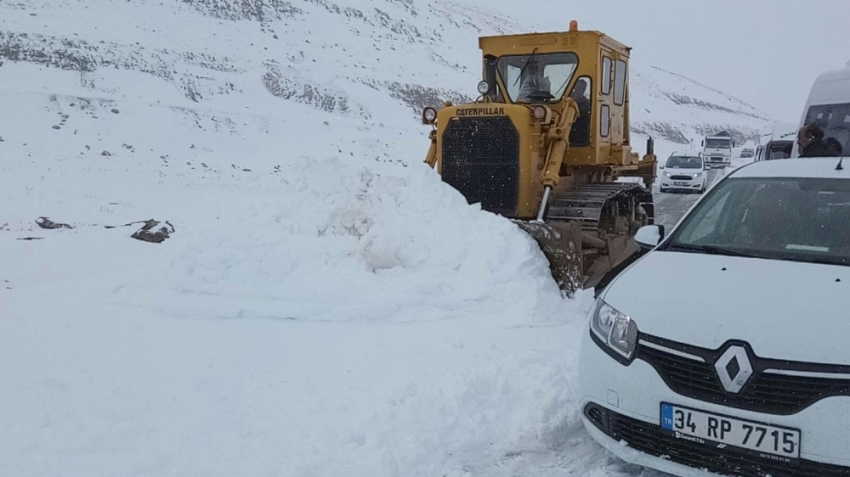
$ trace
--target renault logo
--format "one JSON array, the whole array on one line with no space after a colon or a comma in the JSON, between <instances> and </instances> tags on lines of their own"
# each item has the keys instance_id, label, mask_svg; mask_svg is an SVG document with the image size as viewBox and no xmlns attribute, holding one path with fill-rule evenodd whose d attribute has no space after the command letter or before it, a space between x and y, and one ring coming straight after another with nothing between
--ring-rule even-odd
<instances>
[{"instance_id":1,"label":"renault logo","mask_svg":"<svg viewBox=\"0 0 850 477\"><path fill-rule=\"evenodd\" d=\"M740 346L730 346L721 356L717 361L714 366L716 372L724 389L728 392L733 393L739 393L753 374L753 369L747 353L746 349Z\"/></svg>"}]
</instances>

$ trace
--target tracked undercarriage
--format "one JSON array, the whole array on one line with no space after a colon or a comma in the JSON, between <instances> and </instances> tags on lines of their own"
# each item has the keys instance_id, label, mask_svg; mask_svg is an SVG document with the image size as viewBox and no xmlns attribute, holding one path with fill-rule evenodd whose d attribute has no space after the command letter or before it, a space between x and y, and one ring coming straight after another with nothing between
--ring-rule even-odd
<instances>
[{"instance_id":1,"label":"tracked undercarriage","mask_svg":"<svg viewBox=\"0 0 850 477\"><path fill-rule=\"evenodd\" d=\"M569 189L563 196L553 198L546 212L544 221L513 220L518 225L535 239L548 259L553 277L563 291L571 293L578 289L595 286L607 272L637 251L637 247L631 239L639 227L653 223L654 209L651 194L638 184L609 183L605 184L592 184Z\"/></svg>"}]
</instances>

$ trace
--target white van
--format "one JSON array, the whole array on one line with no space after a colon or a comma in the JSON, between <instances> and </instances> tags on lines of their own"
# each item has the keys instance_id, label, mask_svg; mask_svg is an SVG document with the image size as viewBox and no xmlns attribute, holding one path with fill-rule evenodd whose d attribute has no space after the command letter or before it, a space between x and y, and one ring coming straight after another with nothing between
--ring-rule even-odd
<instances>
[{"instance_id":1,"label":"white van","mask_svg":"<svg viewBox=\"0 0 850 477\"><path fill-rule=\"evenodd\" d=\"M814 83L805 107L800 124L800 128L813 122L818 122L824 129L826 140L833 138L843 146L844 155L850 155L850 62L846 68L821 74ZM800 153L796 139L791 157L799 157Z\"/></svg>"},{"instance_id":2,"label":"white van","mask_svg":"<svg viewBox=\"0 0 850 477\"><path fill-rule=\"evenodd\" d=\"M754 161L760 161L786 158L790 158L794 144L796 143L796 138L799 125L792 123L776 123L763 129L759 137L759 145L756 151Z\"/></svg>"}]
</instances>

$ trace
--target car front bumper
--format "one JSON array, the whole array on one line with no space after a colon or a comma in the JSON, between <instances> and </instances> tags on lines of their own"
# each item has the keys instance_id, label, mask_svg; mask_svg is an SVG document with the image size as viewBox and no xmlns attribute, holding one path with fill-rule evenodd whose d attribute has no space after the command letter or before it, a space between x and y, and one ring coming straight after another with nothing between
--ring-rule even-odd
<instances>
[{"instance_id":1,"label":"car front bumper","mask_svg":"<svg viewBox=\"0 0 850 477\"><path fill-rule=\"evenodd\" d=\"M661 187L665 189L678 190L699 190L704 186L705 181L704 177L701 177L688 180L674 180L669 177L662 177L661 182Z\"/></svg>"},{"instance_id":2,"label":"car front bumper","mask_svg":"<svg viewBox=\"0 0 850 477\"><path fill-rule=\"evenodd\" d=\"M791 476L850 476L850 397L833 397L824 399L797 413L790 415L775 415L742 410L689 398L673 392L650 364L637 358L627 367L612 359L586 332L582 341L579 366L580 408L584 424L591 436L608 450L625 461L659 470L683 477L730 474L748 476L772 475ZM662 402L742 419L801 430L801 459L793 464L779 464L738 453L730 449L718 450L714 446L677 439L660 428L660 406ZM606 415L600 423L599 414Z\"/></svg>"}]
</instances>

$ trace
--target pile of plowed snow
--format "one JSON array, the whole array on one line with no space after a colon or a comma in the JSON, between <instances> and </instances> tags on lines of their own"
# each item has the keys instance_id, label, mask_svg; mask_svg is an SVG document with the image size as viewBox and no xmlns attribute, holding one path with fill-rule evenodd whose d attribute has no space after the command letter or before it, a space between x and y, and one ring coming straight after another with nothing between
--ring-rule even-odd
<instances>
[{"instance_id":1,"label":"pile of plowed snow","mask_svg":"<svg viewBox=\"0 0 850 477\"><path fill-rule=\"evenodd\" d=\"M148 272L168 280L142 279L128 283L118 296L158 303L170 312L205 317L255 317L295 319L307 321L433 321L466 316L470 312L493 312L493 321L503 325L551 319L549 311L561 302L539 247L511 222L466 204L464 198L424 165L398 170L402 175L383 174L331 160L303 161L283 169L277 178L250 184L250 195L243 188L218 190L216 201L195 203L191 215L175 223L179 232L167 246L175 252L164 268ZM509 308L520 311L516 316L501 313Z\"/></svg>"},{"instance_id":2,"label":"pile of plowed snow","mask_svg":"<svg viewBox=\"0 0 850 477\"><path fill-rule=\"evenodd\" d=\"M369 167L332 159L295 161L270 173L217 174L186 168L176 173L144 161L63 161L13 154L0 177L0 285L0 405L15 412L0 413L0 475L507 475L528 465L528 457L576 452L589 456L578 471L571 462L559 471L567 475L609 465L579 426L574 393L575 355L591 297L563 300L536 245L512 223L470 205L425 165ZM152 217L173 222L177 233L159 246L130 239L134 227L102 227ZM54 214L75 229L41 230L26 217Z\"/></svg>"}]
</instances>

